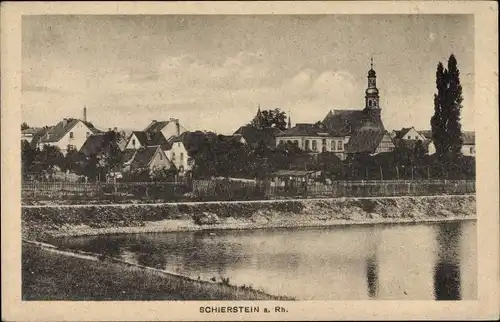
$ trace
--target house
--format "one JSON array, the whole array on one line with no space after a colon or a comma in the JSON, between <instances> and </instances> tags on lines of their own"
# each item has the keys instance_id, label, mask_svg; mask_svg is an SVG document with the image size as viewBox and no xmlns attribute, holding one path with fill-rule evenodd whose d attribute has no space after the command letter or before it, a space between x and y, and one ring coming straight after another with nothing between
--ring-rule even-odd
<instances>
[{"instance_id":1,"label":"house","mask_svg":"<svg viewBox=\"0 0 500 322\"><path fill-rule=\"evenodd\" d=\"M463 131L462 134L463 145L462 146L461 151L464 156L475 156L476 154L475 141L475 132L473 131Z\"/></svg>"},{"instance_id":2,"label":"house","mask_svg":"<svg viewBox=\"0 0 500 322\"><path fill-rule=\"evenodd\" d=\"M133 131L128 139L124 150L132 149L135 150L146 147L155 146L161 146L164 151L168 151L170 149L171 145L165 137L161 131L154 132L150 131Z\"/></svg>"},{"instance_id":3,"label":"house","mask_svg":"<svg viewBox=\"0 0 500 322\"><path fill-rule=\"evenodd\" d=\"M121 147L122 139L121 141L122 134L115 131L104 132L91 135L87 139L79 151L86 156L106 154L110 153L113 144L116 144L116 149L122 151Z\"/></svg>"},{"instance_id":4,"label":"house","mask_svg":"<svg viewBox=\"0 0 500 322\"><path fill-rule=\"evenodd\" d=\"M141 148L134 150L125 150L123 154L122 160L122 168L124 172L136 170L147 169L151 172L157 169L171 169L174 165L168 158L163 149L159 146L150 146L148 147Z\"/></svg>"},{"instance_id":5,"label":"house","mask_svg":"<svg viewBox=\"0 0 500 322\"><path fill-rule=\"evenodd\" d=\"M35 127L31 128L25 129L21 131L21 141L26 141L31 144L31 141L32 143L34 137L36 137L36 134L40 132L43 128Z\"/></svg>"},{"instance_id":6,"label":"house","mask_svg":"<svg viewBox=\"0 0 500 322\"><path fill-rule=\"evenodd\" d=\"M475 131L462 131L462 144L461 153L465 156L475 156L476 152L475 145ZM421 135L425 137L427 141L427 149L429 155L436 153L436 149L432 140L432 131L425 130L423 131L418 131Z\"/></svg>"},{"instance_id":7,"label":"house","mask_svg":"<svg viewBox=\"0 0 500 322\"><path fill-rule=\"evenodd\" d=\"M299 123L282 133L278 134L276 138L276 145L287 142L294 143L301 149L311 153L328 152L334 152L339 158L344 159L344 147L350 137L331 129L327 128L322 124L313 124Z\"/></svg>"},{"instance_id":8,"label":"house","mask_svg":"<svg viewBox=\"0 0 500 322\"><path fill-rule=\"evenodd\" d=\"M214 139L217 135L211 132L196 131L192 132L187 131L177 136L170 139L171 147L166 153L168 157L178 170L180 175L186 174L186 172L191 171L194 165L193 155L197 153L209 140Z\"/></svg>"},{"instance_id":9,"label":"house","mask_svg":"<svg viewBox=\"0 0 500 322\"><path fill-rule=\"evenodd\" d=\"M254 147L258 146L260 144L264 144L265 146L274 148L276 145L275 137L283 132L276 128L257 128L250 125L245 125L236 130L233 135L239 137L241 143Z\"/></svg>"},{"instance_id":10,"label":"house","mask_svg":"<svg viewBox=\"0 0 500 322\"><path fill-rule=\"evenodd\" d=\"M365 109L338 110L331 110L326 116L323 121L313 124L298 123L295 127L287 129L284 133L277 135L276 141L276 145L287 141L295 143L302 149L312 153L329 152L334 152L340 159L345 160L348 154L357 153L365 153L374 154L392 151L395 147L389 134L385 129L381 117L381 113L379 93L376 83L376 73L373 69L373 61L371 67L368 73L368 86L365 92Z\"/></svg>"},{"instance_id":11,"label":"house","mask_svg":"<svg viewBox=\"0 0 500 322\"><path fill-rule=\"evenodd\" d=\"M150 132L152 133L157 132L161 132L167 140L175 136L177 136L187 131L179 122L179 119L171 118L167 121L159 121L153 120L144 130L144 132Z\"/></svg>"},{"instance_id":12,"label":"house","mask_svg":"<svg viewBox=\"0 0 500 322\"><path fill-rule=\"evenodd\" d=\"M94 134L102 132L98 130L89 122L78 119L70 118L65 118L56 125L46 130L37 142L37 146L41 149L46 145L57 146L63 154L67 153L68 149L80 150L87 138Z\"/></svg>"},{"instance_id":13,"label":"house","mask_svg":"<svg viewBox=\"0 0 500 322\"><path fill-rule=\"evenodd\" d=\"M427 140L428 139L424 134L423 132L418 131L413 127L409 127L411 128L403 128L400 130L394 130L391 132L391 136L393 139L409 141L419 141L419 140L423 142Z\"/></svg>"},{"instance_id":14,"label":"house","mask_svg":"<svg viewBox=\"0 0 500 322\"><path fill-rule=\"evenodd\" d=\"M400 130L393 130L391 133L391 137L394 143L398 149L405 149L414 150L420 142L424 149L426 154L432 154L436 152L433 150L432 137L431 133L426 131L418 131L413 127L407 127Z\"/></svg>"}]
</instances>

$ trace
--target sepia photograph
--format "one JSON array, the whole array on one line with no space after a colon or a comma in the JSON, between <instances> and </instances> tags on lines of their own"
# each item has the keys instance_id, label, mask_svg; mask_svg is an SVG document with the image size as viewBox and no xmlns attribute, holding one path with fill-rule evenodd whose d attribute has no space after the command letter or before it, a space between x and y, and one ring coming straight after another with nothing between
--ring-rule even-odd
<instances>
[{"instance_id":1,"label":"sepia photograph","mask_svg":"<svg viewBox=\"0 0 500 322\"><path fill-rule=\"evenodd\" d=\"M293 302L307 301L397 301L466 302L480 299L477 192L480 167L475 130L484 126L476 116L484 104L477 99L477 15L458 13L414 14L404 13L239 13L32 14L19 16L19 120L11 120L21 133L18 151L20 218L20 300L25 303L59 301L84 302L167 302L228 301L232 302L201 302L193 310L209 319L271 312L289 320Z\"/></svg>"}]
</instances>

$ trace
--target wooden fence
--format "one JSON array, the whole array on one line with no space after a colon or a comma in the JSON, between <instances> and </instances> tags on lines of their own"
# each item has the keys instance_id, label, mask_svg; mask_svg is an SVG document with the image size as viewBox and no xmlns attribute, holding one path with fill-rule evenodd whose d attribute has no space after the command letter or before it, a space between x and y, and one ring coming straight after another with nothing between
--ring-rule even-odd
<instances>
[{"instance_id":1,"label":"wooden fence","mask_svg":"<svg viewBox=\"0 0 500 322\"><path fill-rule=\"evenodd\" d=\"M339 197L348 197L393 196L451 194L466 194L475 193L475 180L422 180L352 181L335 181L329 184L320 184L277 186L265 181L246 182L240 181L210 180L194 180L191 188L180 182L140 182L100 183L50 182L26 182L22 184L22 200L69 200L73 199L86 200L108 200L117 202L131 200L164 201L186 201L193 200L197 201L210 200L248 200L290 198Z\"/></svg>"}]
</instances>

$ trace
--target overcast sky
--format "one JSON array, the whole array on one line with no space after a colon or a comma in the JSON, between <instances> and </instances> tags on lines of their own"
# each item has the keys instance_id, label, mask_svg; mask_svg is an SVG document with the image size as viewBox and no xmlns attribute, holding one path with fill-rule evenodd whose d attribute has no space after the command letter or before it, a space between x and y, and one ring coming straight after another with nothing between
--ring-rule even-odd
<instances>
[{"instance_id":1,"label":"overcast sky","mask_svg":"<svg viewBox=\"0 0 500 322\"><path fill-rule=\"evenodd\" d=\"M446 62L451 52L457 56L464 93L462 119L463 129L473 130L474 33L473 16L461 15L370 15L250 16L137 16L23 16L22 65L23 120L34 126L54 124L64 117L82 117L83 106L87 105L89 121L102 128L115 127L142 130L152 119L161 120L176 116L187 129L212 130L228 134L252 119L259 103L262 109L278 108L291 113L293 122L315 122L323 119L330 109L363 109L366 85L366 75L373 55L384 123L389 130L409 126L419 129L430 129L429 120L432 115L436 65L440 61Z\"/></svg>"}]
</instances>

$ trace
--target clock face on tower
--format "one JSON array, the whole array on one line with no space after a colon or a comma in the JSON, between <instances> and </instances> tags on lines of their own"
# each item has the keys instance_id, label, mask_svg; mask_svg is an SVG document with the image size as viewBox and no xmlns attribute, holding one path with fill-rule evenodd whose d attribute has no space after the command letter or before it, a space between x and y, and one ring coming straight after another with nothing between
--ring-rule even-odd
<instances>
[{"instance_id":1,"label":"clock face on tower","mask_svg":"<svg viewBox=\"0 0 500 322\"><path fill-rule=\"evenodd\" d=\"M375 78L369 78L368 83L369 86L371 87L375 87Z\"/></svg>"}]
</instances>

